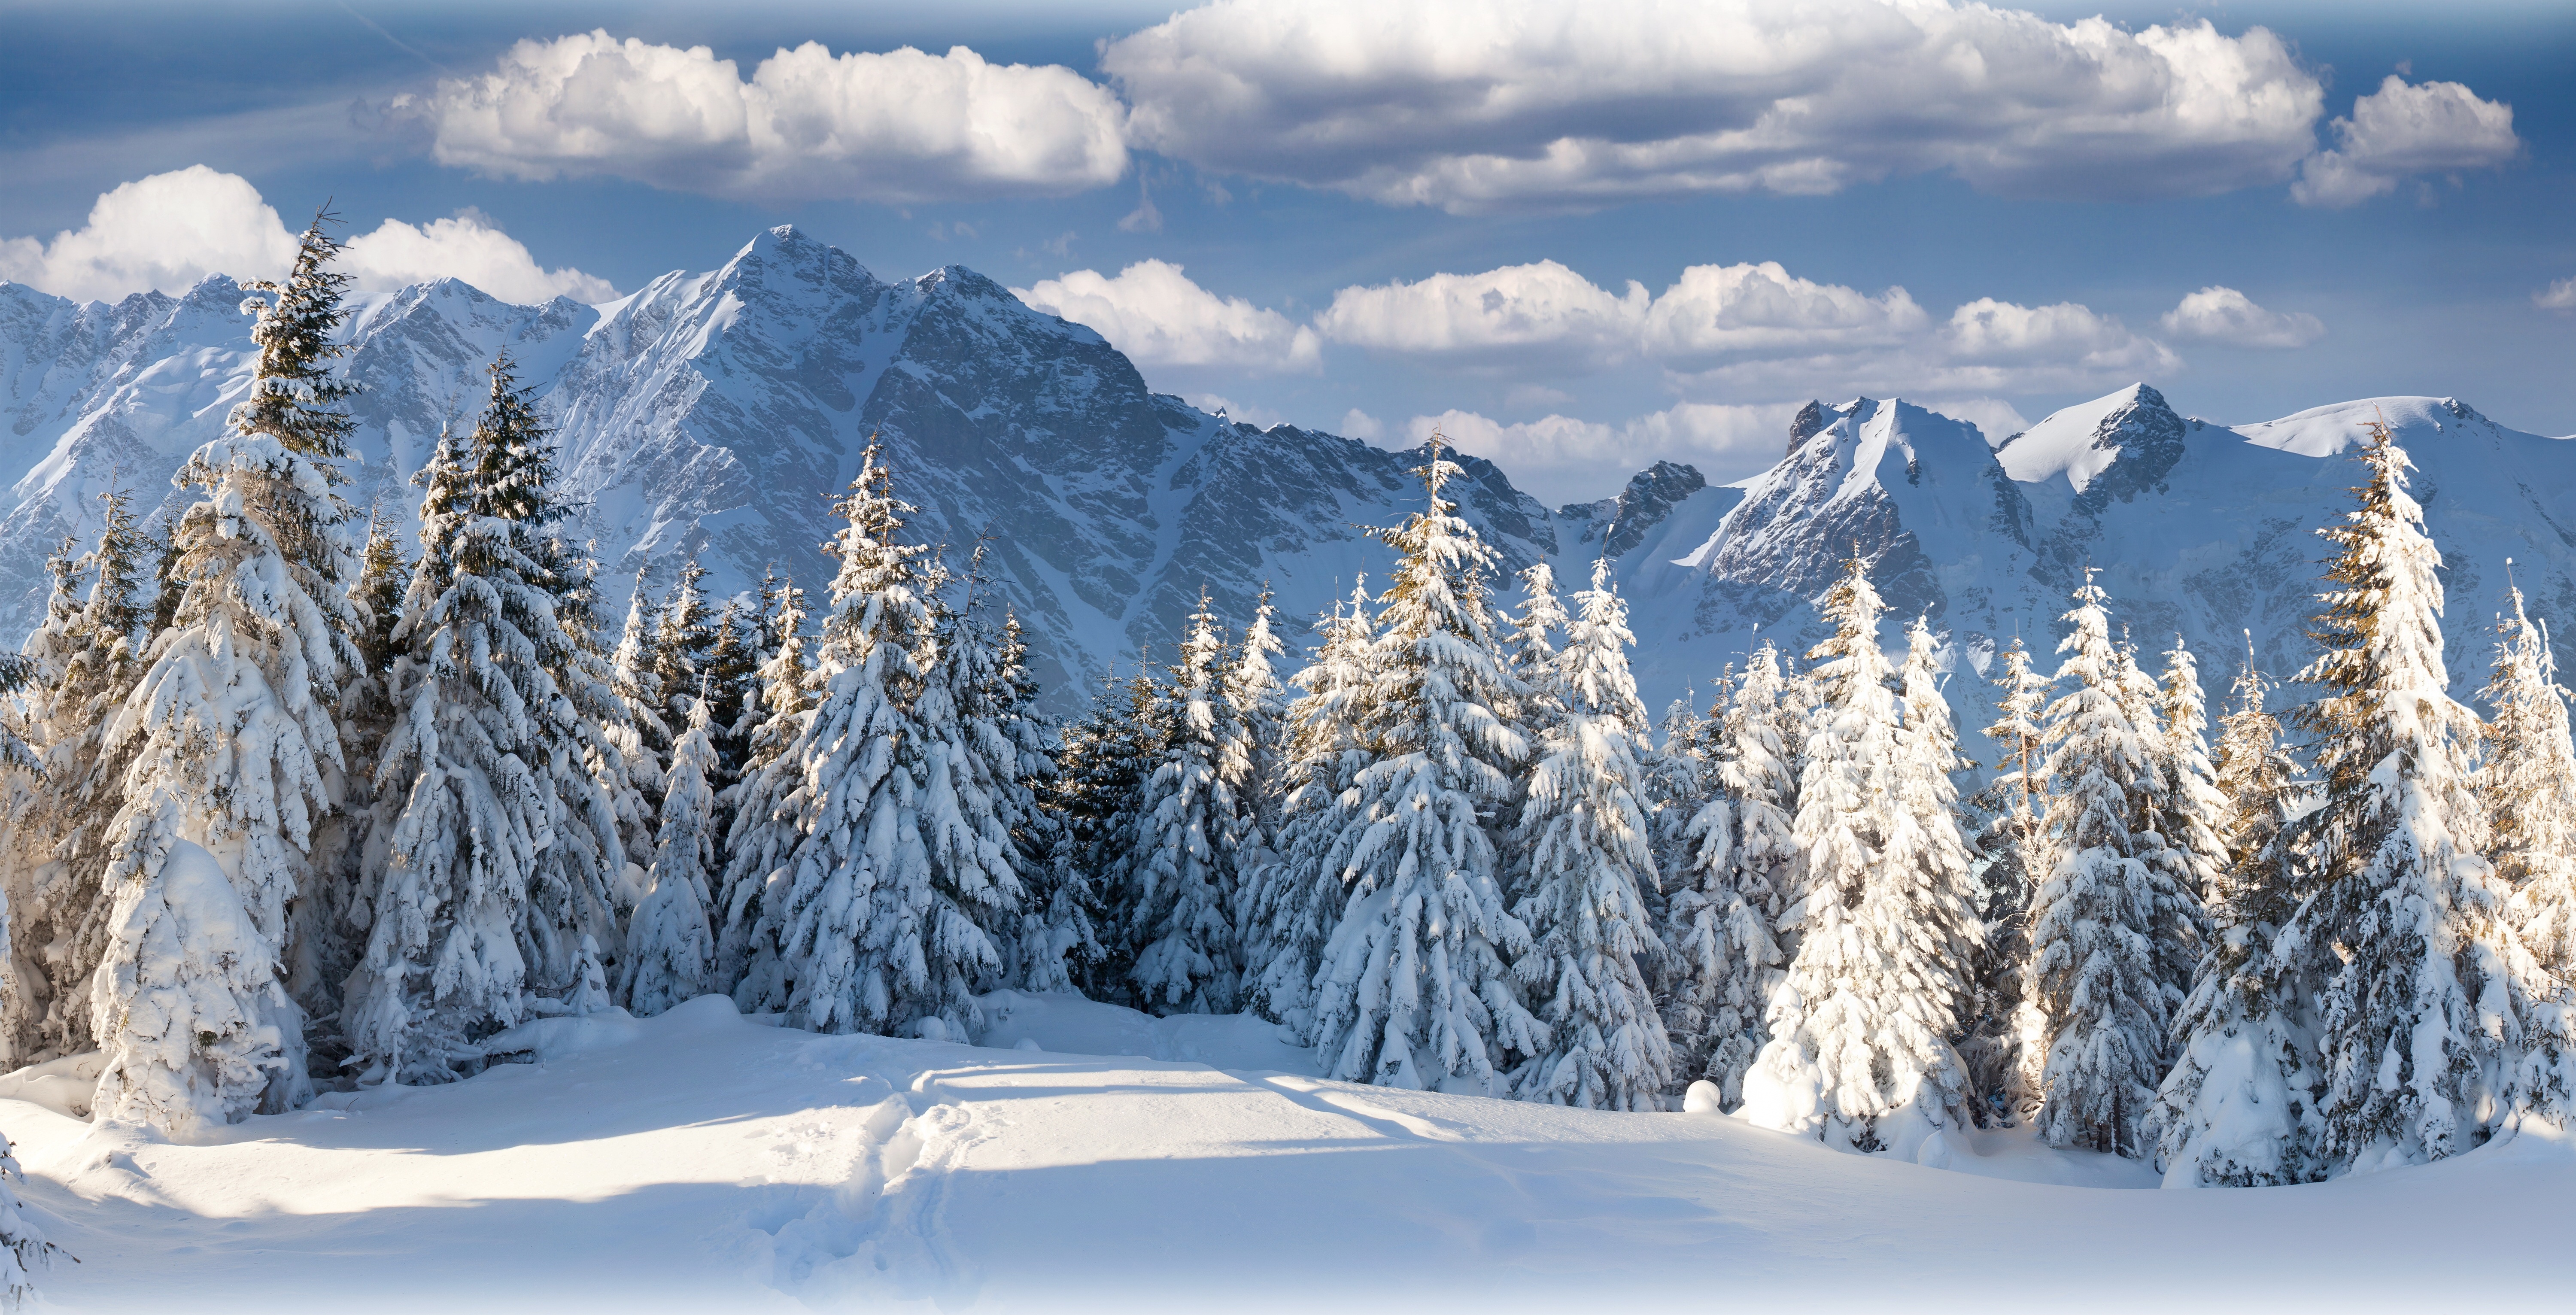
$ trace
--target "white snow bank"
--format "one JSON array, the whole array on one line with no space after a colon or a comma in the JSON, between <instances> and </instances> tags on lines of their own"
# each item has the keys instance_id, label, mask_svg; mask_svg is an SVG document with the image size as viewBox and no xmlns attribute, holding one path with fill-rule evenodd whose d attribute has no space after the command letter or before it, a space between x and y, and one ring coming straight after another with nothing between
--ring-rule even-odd
<instances>
[{"instance_id":1,"label":"white snow bank","mask_svg":"<svg viewBox=\"0 0 2576 1315\"><path fill-rule=\"evenodd\" d=\"M1275 1025L1251 1015L1155 1017L1070 994L1000 991L980 998L986 1021L978 1043L989 1048L1202 1063L1221 1069L1274 1071L1311 1075L1319 1070L1312 1050L1300 1046Z\"/></svg>"},{"instance_id":2,"label":"white snow bank","mask_svg":"<svg viewBox=\"0 0 2576 1315\"><path fill-rule=\"evenodd\" d=\"M90 1104L106 1060L103 1052L93 1050L51 1060L0 1075L0 1099L26 1101L71 1118L86 1119L91 1116Z\"/></svg>"},{"instance_id":3,"label":"white snow bank","mask_svg":"<svg viewBox=\"0 0 2576 1315\"><path fill-rule=\"evenodd\" d=\"M2559 1206L2576 1187L2576 1144L2547 1130L2437 1166L2317 1186L2253 1191L2098 1191L2063 1184L2086 1164L1982 1135L1978 1165L2021 1165L2057 1184L2002 1181L1846 1155L1710 1114L1618 1115L1338 1084L1295 1073L1245 1019L1152 1020L1061 996L992 997L985 1047L868 1037L823 1037L758 1024L710 998L641 1021L601 1015L530 1033L530 1058L449 1086L399 1089L375 1105L255 1118L186 1147L77 1121L27 1101L0 1101L0 1127L18 1141L40 1225L84 1262L50 1275L47 1292L66 1311L216 1312L364 1306L371 1311L1273 1310L1718 1308L1791 1301L1798 1310L2162 1310L2215 1297L2237 1304L2441 1309L2470 1282L2483 1302L2551 1307L2576 1280ZM1056 1047L1105 1042L1242 1061L1068 1054Z\"/></svg>"}]
</instances>

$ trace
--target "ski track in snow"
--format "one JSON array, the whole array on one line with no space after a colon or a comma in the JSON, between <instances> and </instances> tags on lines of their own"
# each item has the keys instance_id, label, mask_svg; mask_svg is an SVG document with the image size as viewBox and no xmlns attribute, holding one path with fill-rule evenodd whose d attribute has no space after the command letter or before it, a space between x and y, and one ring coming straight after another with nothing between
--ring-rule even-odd
<instances>
[{"instance_id":1,"label":"ski track in snow","mask_svg":"<svg viewBox=\"0 0 2576 1315\"><path fill-rule=\"evenodd\" d=\"M1979 1133L1945 1171L1858 1157L1705 1114L1619 1115L1325 1081L1267 1025L1248 1018L1154 1018L1066 996L987 996L985 1047L787 1031L707 996L657 1018L545 1019L525 1034L536 1058L448 1086L333 1095L295 1114L255 1118L193 1146L73 1119L28 1100L0 1100L0 1127L18 1141L36 1222L83 1261L41 1277L59 1311L229 1312L357 1303L372 1311L688 1311L1550 1309L1789 1302L1801 1310L2156 1310L2219 1291L2275 1308L2432 1309L2472 1256L2484 1291L2544 1310L2576 1283L2559 1221L2576 1176L2576 1143L2544 1130L2437 1165L2310 1187L2253 1191L2152 1192L2153 1173L2122 1160L2049 1151L2019 1133Z\"/></svg>"}]
</instances>

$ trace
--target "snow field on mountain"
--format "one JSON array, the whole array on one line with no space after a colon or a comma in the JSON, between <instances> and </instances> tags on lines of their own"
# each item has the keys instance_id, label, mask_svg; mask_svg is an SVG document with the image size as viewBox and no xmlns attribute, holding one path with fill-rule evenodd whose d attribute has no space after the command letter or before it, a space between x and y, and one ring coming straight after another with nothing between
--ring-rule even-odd
<instances>
[{"instance_id":1,"label":"snow field on mountain","mask_svg":"<svg viewBox=\"0 0 2576 1315\"><path fill-rule=\"evenodd\" d=\"M2054 1153L2011 1133L1950 1151L1955 1172L1852 1156L1712 1115L1600 1113L1318 1081L1310 1058L1252 1017L1156 1019L1068 996L988 996L986 1046L794 1032L705 996L657 1018L546 1019L509 1036L530 1058L454 1085L332 1096L299 1113L251 1118L198 1145L174 1145L20 1100L0 1100L41 1226L82 1261L40 1278L61 1311L268 1310L355 1299L383 1311L1312 1309L1320 1304L1477 1310L1594 1309L1625 1299L1720 1306L1792 1298L1799 1309L2165 1309L2210 1298L2382 1310L2457 1289L2456 1257L2475 1254L2482 1297L2546 1301L2576 1283L2560 1220L2576 1175L2576 1143L2553 1131L2527 1131L2447 1163L2299 1188L2152 1192L2153 1174L2121 1160Z\"/></svg>"}]
</instances>

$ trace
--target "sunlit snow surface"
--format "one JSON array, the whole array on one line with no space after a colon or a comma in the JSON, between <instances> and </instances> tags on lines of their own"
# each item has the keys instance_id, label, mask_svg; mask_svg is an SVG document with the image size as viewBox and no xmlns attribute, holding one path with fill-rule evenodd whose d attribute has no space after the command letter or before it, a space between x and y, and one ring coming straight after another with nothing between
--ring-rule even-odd
<instances>
[{"instance_id":1,"label":"sunlit snow surface","mask_svg":"<svg viewBox=\"0 0 2576 1315\"><path fill-rule=\"evenodd\" d=\"M2447 1164L2313 1187L2256 1191L2103 1190L2152 1182L2138 1167L1989 1133L1959 1167L2023 1182L1856 1158L1716 1116L1591 1113L1322 1082L1270 1027L1248 1018L1157 1020L1067 997L993 996L987 1048L867 1037L820 1037L744 1019L714 996L640 1023L617 1016L550 1022L523 1038L540 1058L448 1087L367 1094L231 1128L213 1144L180 1146L99 1130L27 1101L0 1100L0 1126L18 1140L39 1222L84 1263L52 1272L46 1290L64 1311L981 1310L1609 1309L1632 1300L1707 1311L1794 1295L1797 1309L2162 1310L2268 1298L2267 1308L2439 1309L2471 1270L2482 1299L2563 1300L2576 1275L2563 1232L2576 1155L2564 1137L2530 1133Z\"/></svg>"}]
</instances>

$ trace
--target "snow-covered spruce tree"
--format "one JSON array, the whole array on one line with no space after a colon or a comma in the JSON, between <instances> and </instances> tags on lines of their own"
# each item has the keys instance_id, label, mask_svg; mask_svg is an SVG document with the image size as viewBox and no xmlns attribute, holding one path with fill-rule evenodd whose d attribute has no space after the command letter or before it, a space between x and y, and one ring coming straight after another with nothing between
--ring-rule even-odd
<instances>
[{"instance_id":1,"label":"snow-covered spruce tree","mask_svg":"<svg viewBox=\"0 0 2576 1315\"><path fill-rule=\"evenodd\" d=\"M757 998L775 998L780 965L772 946L755 944L754 930L761 925L764 900L782 874L801 835L801 765L792 752L819 701L816 675L806 664L803 625L806 614L805 592L772 568L765 574L762 590L764 662L753 678L759 702L746 708L740 736L747 749L742 778L734 788L730 827L725 839L715 918L719 930L712 980L716 988L731 993L758 976L760 983L746 988Z\"/></svg>"},{"instance_id":2,"label":"snow-covered spruce tree","mask_svg":"<svg viewBox=\"0 0 2576 1315\"><path fill-rule=\"evenodd\" d=\"M712 731L714 699L703 695L693 701L685 731L674 746L665 785L662 819L648 891L631 920L622 972L626 1007L636 1016L652 1016L711 990L715 944L707 912L711 902L708 882L717 865L715 795L709 780L717 765Z\"/></svg>"},{"instance_id":3,"label":"snow-covered spruce tree","mask_svg":"<svg viewBox=\"0 0 2576 1315\"><path fill-rule=\"evenodd\" d=\"M1240 987L1239 950L1232 921L1239 853L1224 846L1245 836L1244 810L1222 768L1225 748L1241 734L1221 689L1225 652L1219 626L1204 593L1171 672L1166 719L1169 730L1162 759L1144 783L1126 881L1130 892L1125 937L1139 947L1130 973L1135 993L1148 1010L1159 1014L1235 1012Z\"/></svg>"},{"instance_id":4,"label":"snow-covered spruce tree","mask_svg":"<svg viewBox=\"0 0 2576 1315\"><path fill-rule=\"evenodd\" d=\"M1281 770L1281 821L1275 845L1276 860L1254 873L1244 899L1255 957L1246 968L1250 1008L1312 1042L1315 978L1321 956L1345 908L1348 846L1360 835L1352 826L1350 789L1369 760L1357 717L1374 683L1374 635L1364 577L1347 600L1319 624L1322 635L1309 664L1292 678L1302 692L1286 712Z\"/></svg>"},{"instance_id":5,"label":"snow-covered spruce tree","mask_svg":"<svg viewBox=\"0 0 2576 1315\"><path fill-rule=\"evenodd\" d=\"M937 655L923 706L935 710L942 699L950 710L943 720L926 712L924 720L944 728L940 744L955 805L934 842L948 846L947 871L982 874L993 894L973 908L1002 958L978 989L1026 980L1017 962L1031 911L1029 874L1045 868L1052 845L1049 822L1036 806L1035 787L1053 774L1042 727L1029 703L1037 691L1024 666L1025 649L1014 620L1006 613L998 624L990 614L991 593L977 591L984 582L981 545L970 560L962 602L943 590L934 616Z\"/></svg>"},{"instance_id":6,"label":"snow-covered spruce tree","mask_svg":"<svg viewBox=\"0 0 2576 1315\"><path fill-rule=\"evenodd\" d=\"M1660 946L1641 893L1658 883L1642 801L1647 728L1626 657L1633 640L1605 558L1596 563L1591 589L1580 593L1552 684L1564 699L1564 714L1540 739L1515 841L1524 854L1514 914L1527 926L1533 945L1512 967L1547 1035L1544 1044L1512 1076L1518 1098L1585 1108L1658 1110L1673 1079L1672 1050L1640 963L1660 956Z\"/></svg>"},{"instance_id":7,"label":"snow-covered spruce tree","mask_svg":"<svg viewBox=\"0 0 2576 1315\"><path fill-rule=\"evenodd\" d=\"M2249 639L2246 663L2234 685L2235 705L2223 719L2215 764L2216 789L2225 803L2219 833L2228 857L2209 906L2214 922L2189 995L2175 1022L2176 1053L2147 1122L2169 1187L2274 1185L2307 1181L2314 1133L2312 1115L2318 1082L2295 973L2285 972L2272 954L2273 941L2298 901L2295 853L2283 843L2285 827L2306 808L2300 769L2285 744L2280 723L2265 707L2272 685L2255 665Z\"/></svg>"},{"instance_id":8,"label":"snow-covered spruce tree","mask_svg":"<svg viewBox=\"0 0 2576 1315\"><path fill-rule=\"evenodd\" d=\"M2476 784L2492 829L2492 852L2499 876L2511 890L2511 920L2540 968L2562 983L2576 983L2576 751L2571 751L2567 690L2555 680L2555 661L2545 629L2529 620L2520 590L2511 590L2512 615L2500 620L2497 653L2490 681L2480 694L2492 710Z\"/></svg>"},{"instance_id":9,"label":"snow-covered spruce tree","mask_svg":"<svg viewBox=\"0 0 2576 1315\"><path fill-rule=\"evenodd\" d=\"M130 495L117 489L103 495L103 527L97 546L77 559L57 555L55 598L15 672L24 700L22 725L41 774L28 782L32 807L9 817L13 874L7 893L11 940L42 979L13 984L9 1029L14 1055L69 1054L92 1048L87 985L104 952L111 897L102 886L108 825L122 801L123 778L136 745L109 748L106 730L142 675L146 614L140 571L150 546L132 516ZM85 596L76 591L80 579L89 582Z\"/></svg>"},{"instance_id":10,"label":"snow-covered spruce tree","mask_svg":"<svg viewBox=\"0 0 2576 1315\"><path fill-rule=\"evenodd\" d=\"M23 1215L23 1204L10 1180L23 1181L23 1172L6 1137L0 1137L0 1311L10 1315L26 1310L37 1295L33 1275L48 1268L56 1255L65 1253L45 1239L41 1231Z\"/></svg>"},{"instance_id":11,"label":"snow-covered spruce tree","mask_svg":"<svg viewBox=\"0 0 2576 1315\"><path fill-rule=\"evenodd\" d=\"M1168 733L1165 699L1151 678L1149 653L1129 680L1107 682L1084 718L1064 728L1057 753L1058 772L1050 804L1063 829L1064 869L1078 875L1086 891L1088 917L1097 934L1099 955L1076 964L1072 974L1077 988L1092 1000L1136 1005L1131 970L1139 946L1125 934L1132 925L1132 888L1127 879L1146 781L1163 756Z\"/></svg>"},{"instance_id":12,"label":"snow-covered spruce tree","mask_svg":"<svg viewBox=\"0 0 2576 1315\"><path fill-rule=\"evenodd\" d=\"M991 806L956 756L956 709L947 683L935 678L938 622L922 593L921 548L897 542L909 505L894 498L882 447L872 441L850 495L838 505L849 522L832 545L841 562L816 662L825 682L823 698L794 752L804 768L802 816L807 820L778 899L765 903L760 940L775 946L785 971L786 1011L801 1024L821 1032L911 1032L964 1038L981 1015L972 993L1002 966L991 930L1016 921L1021 891L1004 855L992 843Z\"/></svg>"},{"instance_id":13,"label":"snow-covered spruce tree","mask_svg":"<svg viewBox=\"0 0 2576 1315\"><path fill-rule=\"evenodd\" d=\"M2407 487L2408 457L2383 424L2373 423L2360 455L2366 474L2355 511L2319 532L2335 545L2322 612L2310 628L2325 650L2299 677L2324 692L2297 710L2297 722L2312 735L2324 801L2292 826L2304 859L2306 892L2278 938L2276 953L2314 986L2316 1041L2323 1070L2316 1168L2327 1176L2440 1159L2476 1146L2513 1110L2507 1086L2521 1025L2510 1006L2508 967L2519 942L2504 916L2507 893L2485 857L2489 827L2472 789L2469 755L2480 728L2473 712L2449 698L2441 632L2440 558Z\"/></svg>"},{"instance_id":14,"label":"snow-covered spruce tree","mask_svg":"<svg viewBox=\"0 0 2576 1315\"><path fill-rule=\"evenodd\" d=\"M1974 1009L1959 1047L1976 1097L1974 1109L1981 1123L2013 1124L2037 1108L2043 1084L2044 1024L2029 993L2031 899L2040 877L2055 867L2043 821L2046 809L2046 713L2052 681L2037 671L2018 636L2002 656L2002 668L1993 682L2001 692L1995 721L1982 732L1999 749L1998 770L1973 800L1984 823L1976 842L1983 858L1981 920L1986 930L1974 970Z\"/></svg>"},{"instance_id":15,"label":"snow-covered spruce tree","mask_svg":"<svg viewBox=\"0 0 2576 1315\"><path fill-rule=\"evenodd\" d=\"M2043 1019L2045 1055L2037 1131L2052 1146L2102 1151L2140 1159L2147 1151L2141 1125L2165 1069L2169 1028L2183 989L2160 974L2163 938L2190 934L2189 896L2159 860L2162 844L2148 829L2151 803L2160 790L2156 727L2134 719L2153 715L2153 703L2132 687L2146 683L2110 640L2104 593L2089 575L2076 592L2057 682L2069 688L2048 710L2050 805L2043 824L2054 841L2053 862L2031 906L2032 999Z\"/></svg>"},{"instance_id":16,"label":"snow-covered spruce tree","mask_svg":"<svg viewBox=\"0 0 2576 1315\"><path fill-rule=\"evenodd\" d=\"M342 1031L360 1082L444 1082L479 1066L478 1035L519 1021L530 976L558 980L572 968L576 935L605 929L604 919L546 916L529 906L596 898L580 852L614 850L614 836L581 837L582 827L606 820L586 804L597 791L576 725L588 713L557 683L576 647L555 613L560 581L542 533L564 510L552 489L544 432L505 355L492 365L490 401L471 434L443 441L422 473L421 550L391 638L398 648L384 681L395 716L373 777L384 837L382 865L362 871L352 908L367 942L343 990Z\"/></svg>"},{"instance_id":17,"label":"snow-covered spruce tree","mask_svg":"<svg viewBox=\"0 0 2576 1315\"><path fill-rule=\"evenodd\" d=\"M308 1038L316 1062L336 1067L347 1055L343 1032L342 990L366 944L368 930L359 896L371 873L382 870L395 811L379 794L373 777L397 717L389 682L401 645L394 638L413 569L392 526L379 514L371 519L359 573L349 591L356 648L361 660L344 681L337 711L344 759L340 808L316 826L314 877L299 898L296 941L288 948L287 989L310 1018L323 1019Z\"/></svg>"},{"instance_id":18,"label":"snow-covered spruce tree","mask_svg":"<svg viewBox=\"0 0 2576 1315\"><path fill-rule=\"evenodd\" d=\"M1230 734L1221 748L1219 773L1237 803L1235 830L1219 847L1233 856L1235 907L1228 912L1236 927L1240 961L1247 978L1259 971L1262 962L1253 949L1259 939L1249 925L1249 900L1255 872L1274 859L1283 803L1281 785L1286 695L1274 663L1285 650L1274 630L1275 610L1266 586L1223 678L1223 698L1230 717Z\"/></svg>"},{"instance_id":19,"label":"snow-covered spruce tree","mask_svg":"<svg viewBox=\"0 0 2576 1315\"><path fill-rule=\"evenodd\" d=\"M1885 608L1857 558L1819 607L1836 633L1812 652L1811 678L1820 698L1804 754L1795 836L1806 857L1804 898L1787 913L1802 927L1793 960L1768 1004L1768 1039L1745 1079L1741 1117L1755 1124L1814 1137L1837 1148L1914 1158L1929 1152L1932 1137L1966 1127L1966 1081L1951 1043L1967 988L1962 976L1976 928L1964 892L1940 885L1936 854L1899 774L1924 750L1910 752L1876 628Z\"/></svg>"},{"instance_id":20,"label":"snow-covered spruce tree","mask_svg":"<svg viewBox=\"0 0 2576 1315\"><path fill-rule=\"evenodd\" d=\"M1513 1058L1541 1053L1547 1037L1512 989L1507 964L1530 948L1526 928L1505 907L1493 828L1529 749L1526 734L1503 716L1527 694L1509 670L1486 599L1496 556L1441 493L1460 468L1442 457L1436 437L1423 468L1428 506L1396 528L1375 531L1399 556L1377 620L1371 684L1351 709L1368 761L1355 772L1349 793L1342 925L1326 945L1316 980L1314 1027L1326 1076L1390 1086L1497 1092Z\"/></svg>"},{"instance_id":21,"label":"snow-covered spruce tree","mask_svg":"<svg viewBox=\"0 0 2576 1315\"><path fill-rule=\"evenodd\" d=\"M1007 777L997 787L1003 825L1010 834L1023 897L1018 932L1008 941L1004 981L1025 990L1075 992L1075 972L1102 954L1090 917L1088 882L1076 866L1062 815L1044 802L1053 796L1060 774L1050 739L1050 720L1038 711L1039 688L1026 663L1026 642L1016 616L1006 611L1000 625L977 629L978 678L968 705L970 720L980 723L997 771Z\"/></svg>"},{"instance_id":22,"label":"snow-covered spruce tree","mask_svg":"<svg viewBox=\"0 0 2576 1315\"><path fill-rule=\"evenodd\" d=\"M179 593L169 623L148 648L149 668L107 733L108 752L132 752L121 806L107 833L112 940L92 989L93 1031L107 1057L94 1109L104 1118L158 1122L173 1129L238 1119L256 1108L289 1109L307 1095L301 1018L276 977L290 907L308 870L313 821L328 811L341 753L332 711L344 670L356 660L346 585L358 568L337 463L354 422L340 406L355 388L331 374L346 277L325 267L338 249L319 216L303 235L290 276L244 302L260 352L248 398L231 411L227 433L194 451L175 479L207 495L182 513L163 590Z\"/></svg>"},{"instance_id":23,"label":"snow-covered spruce tree","mask_svg":"<svg viewBox=\"0 0 2576 1315\"><path fill-rule=\"evenodd\" d=\"M661 786L671 740L663 688L658 671L661 663L657 641L661 616L650 595L646 576L639 570L619 641L610 658L611 686L618 710L603 728L617 751L618 770L604 783L616 812L625 859L641 871L652 862L658 825Z\"/></svg>"},{"instance_id":24,"label":"snow-covered spruce tree","mask_svg":"<svg viewBox=\"0 0 2576 1315\"><path fill-rule=\"evenodd\" d=\"M2195 658L2179 635L2168 653L2155 707L2159 734L2153 745L2158 791L2149 798L2148 826L2163 843L2155 862L2165 871L2167 881L2182 892L2181 911L2184 925L2158 939L2159 975L2174 1000L2188 994L2212 927L2207 909L2228 858L2220 832L2227 804L2217 789L2207 736L2208 716Z\"/></svg>"},{"instance_id":25,"label":"snow-covered spruce tree","mask_svg":"<svg viewBox=\"0 0 2576 1315\"><path fill-rule=\"evenodd\" d=\"M1519 613L1511 618L1511 627L1505 645L1512 674L1528 691L1516 709L1522 726L1535 736L1564 714L1564 691L1559 688L1558 649L1571 621L1557 590L1551 567L1542 561L1519 573L1525 599Z\"/></svg>"},{"instance_id":26,"label":"snow-covered spruce tree","mask_svg":"<svg viewBox=\"0 0 2576 1315\"><path fill-rule=\"evenodd\" d=\"M658 610L652 650L655 677L663 698L662 713L668 725L684 725L691 705L699 698L702 677L707 676L721 631L720 614L708 604L702 584L707 573L694 554L684 562L670 596Z\"/></svg>"},{"instance_id":27,"label":"snow-covered spruce tree","mask_svg":"<svg viewBox=\"0 0 2576 1315\"><path fill-rule=\"evenodd\" d=\"M1718 714L1706 731L1714 739L1713 791L1657 860L1670 894L1665 935L1674 965L1664 1011L1677 1053L1676 1086L1703 1079L1718 1087L1723 1109L1741 1105L1745 1075L1764 1042L1764 1006L1785 965L1775 929L1800 862L1794 835L1796 725L1783 719L1785 684L1774 648L1767 644L1753 655L1741 682L1722 682Z\"/></svg>"}]
</instances>

